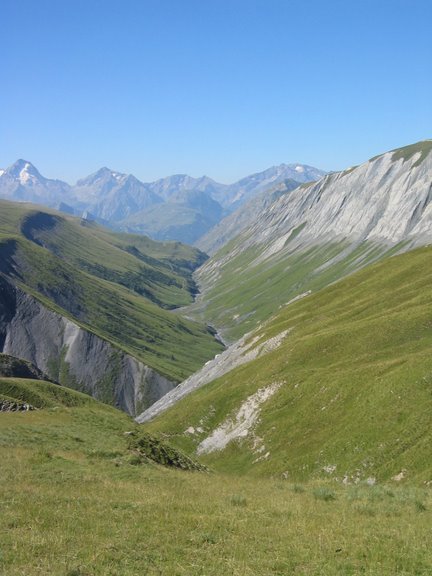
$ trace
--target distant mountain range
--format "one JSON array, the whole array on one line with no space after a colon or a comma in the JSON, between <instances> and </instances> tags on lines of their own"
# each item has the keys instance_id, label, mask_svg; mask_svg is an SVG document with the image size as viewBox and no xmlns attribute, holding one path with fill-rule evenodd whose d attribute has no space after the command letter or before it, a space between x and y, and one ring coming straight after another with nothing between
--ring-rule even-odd
<instances>
[{"instance_id":1,"label":"distant mountain range","mask_svg":"<svg viewBox=\"0 0 432 576\"><path fill-rule=\"evenodd\" d=\"M194 178L187 175L174 175L149 183L143 183L134 176L117 172L105 167L85 178L81 179L73 186L62 181L44 178L31 162L20 159L7 169L0 171L0 198L37 203L58 209L69 214L81 215L122 231L142 233L159 240L176 240L193 244L210 230L222 219L259 194L288 180L298 184L319 179L326 173L310 166L298 164L282 164L244 178L233 184L228 185L219 183L207 177Z\"/></svg>"}]
</instances>

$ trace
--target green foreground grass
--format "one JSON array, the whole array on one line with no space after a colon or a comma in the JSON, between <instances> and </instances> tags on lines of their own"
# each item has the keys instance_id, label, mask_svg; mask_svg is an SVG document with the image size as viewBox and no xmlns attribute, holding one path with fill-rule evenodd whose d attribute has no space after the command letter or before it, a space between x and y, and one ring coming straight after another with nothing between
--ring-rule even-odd
<instances>
[{"instance_id":1,"label":"green foreground grass","mask_svg":"<svg viewBox=\"0 0 432 576\"><path fill-rule=\"evenodd\" d=\"M92 406L100 406L90 396L50 382L26 378L6 377L0 377L0 399L3 398L21 403L28 403L34 408L38 409L45 408L54 408L60 406L72 407L89 405Z\"/></svg>"},{"instance_id":2,"label":"green foreground grass","mask_svg":"<svg viewBox=\"0 0 432 576\"><path fill-rule=\"evenodd\" d=\"M431 535L432 495L429 488L410 486L341 486L331 482L296 484L280 478L256 479L211 473L178 471L151 464L139 464L127 451L127 435L136 425L125 415L90 399L88 403L73 407L61 406L25 413L5 413L0 415L0 574L5 576L164 575L248 576L289 575L426 575L432 572Z\"/></svg>"}]
</instances>

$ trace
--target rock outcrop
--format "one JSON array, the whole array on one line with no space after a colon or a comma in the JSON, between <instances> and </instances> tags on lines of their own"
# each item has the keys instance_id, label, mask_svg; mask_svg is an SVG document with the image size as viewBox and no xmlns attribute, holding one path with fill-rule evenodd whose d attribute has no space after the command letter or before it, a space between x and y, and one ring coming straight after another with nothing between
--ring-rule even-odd
<instances>
[{"instance_id":1,"label":"rock outcrop","mask_svg":"<svg viewBox=\"0 0 432 576\"><path fill-rule=\"evenodd\" d=\"M240 366L274 350L280 346L282 342L288 334L288 330L282 332L274 337L267 340L260 340L259 336L251 334L247 334L214 358L206 363L203 367L181 383L174 389L162 397L148 408L135 419L139 423L143 423L151 420L175 404L181 399L210 382L218 378Z\"/></svg>"},{"instance_id":2,"label":"rock outcrop","mask_svg":"<svg viewBox=\"0 0 432 576\"><path fill-rule=\"evenodd\" d=\"M32 411L36 409L35 407L27 403L16 402L3 399L4 400L0 399L0 412L13 412Z\"/></svg>"},{"instance_id":3,"label":"rock outcrop","mask_svg":"<svg viewBox=\"0 0 432 576\"><path fill-rule=\"evenodd\" d=\"M56 382L28 361L6 354L0 354L0 377L33 379L38 380Z\"/></svg>"},{"instance_id":4,"label":"rock outcrop","mask_svg":"<svg viewBox=\"0 0 432 576\"><path fill-rule=\"evenodd\" d=\"M229 214L196 242L197 247L210 255L216 254L217 250L226 244L238 235L249 226L257 222L265 210L279 198L297 188L301 183L292 179L288 179L252 198L233 213Z\"/></svg>"}]
</instances>

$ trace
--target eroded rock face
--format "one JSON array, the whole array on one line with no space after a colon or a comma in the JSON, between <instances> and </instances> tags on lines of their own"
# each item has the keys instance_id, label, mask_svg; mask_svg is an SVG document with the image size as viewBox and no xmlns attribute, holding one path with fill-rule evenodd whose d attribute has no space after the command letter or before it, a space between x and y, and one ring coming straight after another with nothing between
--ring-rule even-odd
<instances>
[{"instance_id":1,"label":"eroded rock face","mask_svg":"<svg viewBox=\"0 0 432 576\"><path fill-rule=\"evenodd\" d=\"M63 316L50 310L35 298L0 277L0 352L25 359L47 374L52 379L72 388L85 392L102 401L115 405L132 415L136 415L175 387L175 383L162 376L141 362Z\"/></svg>"},{"instance_id":2,"label":"eroded rock face","mask_svg":"<svg viewBox=\"0 0 432 576\"><path fill-rule=\"evenodd\" d=\"M353 242L367 240L395 244L402 241L410 241L414 244L421 245L432 240L432 141L425 142L407 148L405 158L402 150L388 152L357 167L340 172L327 175L314 184L299 187L273 202L248 229L247 238L229 254L231 258L238 252L254 245L269 246L268 251L279 252L294 229L303 226L297 237L298 243L311 244L330 237L345 238ZM212 265L212 259L200 270Z\"/></svg>"}]
</instances>

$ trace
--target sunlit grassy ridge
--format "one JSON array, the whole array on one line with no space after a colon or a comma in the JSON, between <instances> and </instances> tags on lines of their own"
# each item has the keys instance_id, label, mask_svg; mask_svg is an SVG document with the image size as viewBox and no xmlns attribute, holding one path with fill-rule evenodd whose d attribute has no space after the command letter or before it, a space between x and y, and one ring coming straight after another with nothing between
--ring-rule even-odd
<instances>
[{"instance_id":1,"label":"sunlit grassy ridge","mask_svg":"<svg viewBox=\"0 0 432 576\"><path fill-rule=\"evenodd\" d=\"M370 478L380 481L388 480L402 473L402 478L428 482L432 480L431 437L432 421L432 248L422 248L371 266L317 293L285 307L254 335L259 337L257 345L287 330L288 334L278 348L229 373L187 397L148 425L148 429L169 435L176 443L192 453L200 442L227 418L234 419L244 401L258 390L279 382L282 387L262 406L258 424L246 440L231 442L224 451L216 451L202 458L204 462L220 470L260 475L285 473L292 479L333 478L350 482ZM255 437L261 438L266 451L259 453L256 449ZM189 426L204 428L203 433L185 434Z\"/></svg>"},{"instance_id":2,"label":"sunlit grassy ridge","mask_svg":"<svg viewBox=\"0 0 432 576\"><path fill-rule=\"evenodd\" d=\"M193 298L194 285L191 279L191 272L204 256L196 250L176 243L159 244L142 237L113 233L92 225L80 225L79 220L29 206L1 201L0 222L0 239L1 271L19 286L39 299L48 307L77 321L80 325L125 350L162 374L176 380L181 380L195 370L221 348L205 326L181 318L163 309L185 304Z\"/></svg>"},{"instance_id":3,"label":"sunlit grassy ridge","mask_svg":"<svg viewBox=\"0 0 432 576\"><path fill-rule=\"evenodd\" d=\"M279 477L271 479L239 478L212 473L182 472L139 461L128 451L128 439L137 426L124 414L72 391L65 392L86 402L75 406L58 401L49 408L27 413L4 413L0 415L0 573L9 576L27 575L80 576L197 575L219 576L226 573L235 576L367 574L371 576L428 575L432 569L432 554L430 549L432 500L429 488L361 485L344 487L331 483L294 484Z\"/></svg>"},{"instance_id":4,"label":"sunlit grassy ridge","mask_svg":"<svg viewBox=\"0 0 432 576\"><path fill-rule=\"evenodd\" d=\"M5 398L20 402L27 403L34 407L39 409L57 406L65 406L69 407L78 406L103 406L98 403L87 395L53 383L25 378L0 378L0 398Z\"/></svg>"},{"instance_id":5,"label":"sunlit grassy ridge","mask_svg":"<svg viewBox=\"0 0 432 576\"><path fill-rule=\"evenodd\" d=\"M425 140L402 148L400 148L395 150L392 159L395 160L403 159L405 161L409 159L416 154L420 154L417 160L414 164L413 167L420 165L423 160L432 150L432 140Z\"/></svg>"}]
</instances>

